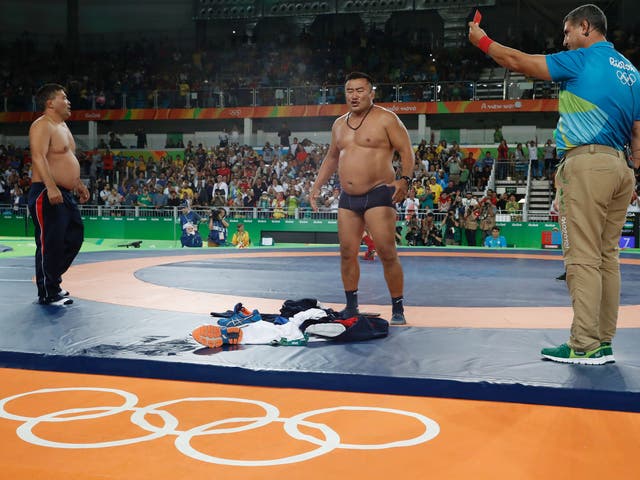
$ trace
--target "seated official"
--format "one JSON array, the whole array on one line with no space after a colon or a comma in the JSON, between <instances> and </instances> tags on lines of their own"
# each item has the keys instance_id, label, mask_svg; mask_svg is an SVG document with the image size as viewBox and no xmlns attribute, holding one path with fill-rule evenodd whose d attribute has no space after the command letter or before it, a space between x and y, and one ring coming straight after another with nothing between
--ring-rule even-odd
<instances>
[{"instance_id":1,"label":"seated official","mask_svg":"<svg viewBox=\"0 0 640 480\"><path fill-rule=\"evenodd\" d=\"M500 231L499 227L495 226L491 229L491 234L485 238L484 245L485 247L494 248L504 248L507 246L505 237L500 235Z\"/></svg>"},{"instance_id":2,"label":"seated official","mask_svg":"<svg viewBox=\"0 0 640 480\"><path fill-rule=\"evenodd\" d=\"M232 244L238 248L246 248L250 245L251 241L248 232L244 228L244 224L238 223L237 230L234 234L232 238Z\"/></svg>"},{"instance_id":3,"label":"seated official","mask_svg":"<svg viewBox=\"0 0 640 480\"><path fill-rule=\"evenodd\" d=\"M184 231L184 229L186 224L189 223L197 227L198 223L202 221L202 219L200 215L191 209L190 202L185 199L180 205L181 210L181 214L179 216L179 220Z\"/></svg>"},{"instance_id":4,"label":"seated official","mask_svg":"<svg viewBox=\"0 0 640 480\"><path fill-rule=\"evenodd\" d=\"M203 244L202 239L198 231L192 223L188 222L183 225L183 233L180 240L181 240L182 247L202 247Z\"/></svg>"}]
</instances>

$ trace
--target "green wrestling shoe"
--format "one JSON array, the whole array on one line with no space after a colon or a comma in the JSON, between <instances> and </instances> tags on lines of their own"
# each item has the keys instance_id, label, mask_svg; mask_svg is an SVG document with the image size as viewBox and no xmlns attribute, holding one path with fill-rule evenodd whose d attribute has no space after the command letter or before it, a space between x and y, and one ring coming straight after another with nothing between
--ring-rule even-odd
<instances>
[{"instance_id":1,"label":"green wrestling shoe","mask_svg":"<svg viewBox=\"0 0 640 480\"><path fill-rule=\"evenodd\" d=\"M579 352L574 350L565 343L557 347L545 348L541 350L541 355L545 358L557 362L590 365L601 365L607 363L607 358L603 351L603 347L599 346L595 349L585 352Z\"/></svg>"},{"instance_id":2,"label":"green wrestling shoe","mask_svg":"<svg viewBox=\"0 0 640 480\"><path fill-rule=\"evenodd\" d=\"M615 363L615 360L612 347L612 343L610 342L602 342L600 346L602 352L606 359L606 363Z\"/></svg>"}]
</instances>

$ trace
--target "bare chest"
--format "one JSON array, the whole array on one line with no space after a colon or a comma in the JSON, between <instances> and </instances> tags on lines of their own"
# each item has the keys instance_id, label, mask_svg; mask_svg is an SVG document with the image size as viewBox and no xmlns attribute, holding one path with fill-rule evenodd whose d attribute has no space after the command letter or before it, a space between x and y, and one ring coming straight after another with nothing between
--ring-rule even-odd
<instances>
[{"instance_id":1,"label":"bare chest","mask_svg":"<svg viewBox=\"0 0 640 480\"><path fill-rule=\"evenodd\" d=\"M65 154L69 152L74 153L76 148L75 142L71 133L67 126L64 124L55 127L50 138L49 153L56 154Z\"/></svg>"},{"instance_id":2,"label":"bare chest","mask_svg":"<svg viewBox=\"0 0 640 480\"><path fill-rule=\"evenodd\" d=\"M383 127L371 122L366 125L362 125L358 128L354 128L345 121L338 131L337 145L340 150L348 150L354 147L373 148L381 149L390 148L390 143L386 131ZM355 126L357 127L357 122Z\"/></svg>"}]
</instances>

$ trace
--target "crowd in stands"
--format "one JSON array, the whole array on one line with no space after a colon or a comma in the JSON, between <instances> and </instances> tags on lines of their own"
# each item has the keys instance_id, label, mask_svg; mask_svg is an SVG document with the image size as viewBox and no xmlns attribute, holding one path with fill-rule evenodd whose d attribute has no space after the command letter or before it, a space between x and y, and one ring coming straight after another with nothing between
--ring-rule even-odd
<instances>
[{"instance_id":1,"label":"crowd in stands","mask_svg":"<svg viewBox=\"0 0 640 480\"><path fill-rule=\"evenodd\" d=\"M318 214L310 211L309 193L319 167L328 147L295 138L289 148L267 143L259 150L245 145L223 143L215 146L195 145L190 142L173 158L165 155L156 161L153 156L114 155L109 149L78 153L83 178L89 179L91 196L88 205L101 206L103 215L163 214L172 215L175 207L180 211L185 207L201 213L195 225L201 220L209 222L209 231L218 231L208 239L209 243L228 244L226 215L236 218L253 217L278 219L291 218L336 218L341 188L335 176L322 190ZM449 145L444 139L437 144L423 140L415 150L414 178L406 199L397 205L398 219L404 227L398 230L398 242L409 245L479 245L490 235L498 214L507 214L516 221L522 218L520 196L504 193L500 195L487 187L487 181L493 169L505 164L496 161L489 152L477 160L470 154L464 155L456 141ZM29 149L0 145L0 205L9 206L5 211L14 212L25 207L31 180L31 161ZM522 144L512 148L502 141L506 149L503 154L512 159ZM541 169L542 174L552 175L552 170ZM400 163L397 157L393 163L397 171Z\"/></svg>"},{"instance_id":2,"label":"crowd in stands","mask_svg":"<svg viewBox=\"0 0 640 480\"><path fill-rule=\"evenodd\" d=\"M371 73L378 83L422 82L475 80L483 67L494 63L475 48L435 49L427 53L411 33L388 35L379 30L355 30L337 37L287 33L282 36L190 50L180 49L161 39L142 39L113 50L84 52L68 56L62 44L46 49L38 48L27 33L6 46L0 43L0 67L1 95L8 100L9 110L32 110L32 93L44 82L53 81L66 85L73 108L116 108L123 93L136 101L130 107L153 107L153 92L175 91L179 95L200 90L233 92L250 87L264 87L318 85L335 86L329 93L332 101L339 102L344 74L355 69ZM208 211L207 218L214 219L222 209L233 216L245 215L248 210L258 209L261 216L279 219L310 211L309 190L328 146L295 139L290 147L266 144L260 149L225 141L218 145L175 145L185 149L176 158L114 155L106 147L119 148L117 136L101 142L96 151L78 153L84 178L91 178L91 204L100 205L113 214L125 214L128 207L168 211L187 202L191 207ZM537 144L510 146L496 138L500 144L496 159L489 152L478 158L464 153L456 143L421 141L416 150L414 180L406 201L397 206L400 218L407 224L399 241L413 245L444 245L477 242L475 232L481 230L483 239L490 234L498 211L520 216L520 199L485 190L493 169L499 178L512 177L521 183L532 164L534 177L549 178L557 160L545 144L542 148L543 158L531 158L531 152L538 152ZM28 149L0 145L0 204L11 205L11 210L25 206L30 182L30 158ZM555 25L549 25L536 35L523 31L515 38L508 30L494 37L529 52L549 52L561 49ZM612 28L609 39L634 62L640 58L636 34ZM320 216L335 216L341 187L335 178L323 189ZM451 99L456 99L454 89L450 90Z\"/></svg>"},{"instance_id":3,"label":"crowd in stands","mask_svg":"<svg viewBox=\"0 0 640 480\"><path fill-rule=\"evenodd\" d=\"M37 46L28 32L8 43L0 43L0 96L6 98L8 111L33 110L32 95L41 84L52 81L66 86L74 109L122 108L122 94L127 95L127 108L184 107L188 92L201 92L197 107L219 106L219 93L224 92L224 105L250 104L242 100L252 88L303 87L295 90L295 104L318 103L318 86L327 85L327 102L343 102L341 87L345 74L354 70L366 71L380 84L424 82L452 82L444 87L440 98L446 100L465 99L465 82L477 80L482 68L495 66L490 59L471 46L445 48L434 45L427 47L411 32L385 32L378 29L367 30L364 26L349 32L325 34L286 31L278 36L205 45L199 48L179 48L162 38L123 42L120 47L97 51L79 51L70 55L60 42L45 48ZM543 53L562 50L557 25L536 25L536 31L512 29L499 30L492 34L497 40L529 52ZM610 36L618 49L634 61L639 59L637 36L632 32L612 28ZM393 101L395 91L380 89L378 101ZM417 84L411 98L431 100ZM259 104L273 105L273 96L263 100L257 99Z\"/></svg>"},{"instance_id":4,"label":"crowd in stands","mask_svg":"<svg viewBox=\"0 0 640 480\"><path fill-rule=\"evenodd\" d=\"M133 215L135 209L163 211L170 215L174 207L180 209L187 205L197 211L204 211L204 219L210 221L210 230L219 230L213 224L224 226L226 214L235 217L253 216L256 210L259 217L278 219L311 216L322 218L336 218L340 186L335 176L323 189L317 214L310 211L309 193L319 167L328 146L313 144L307 140L300 142L294 137L290 148L267 144L260 149L234 144L209 146L188 144L175 158L161 157L156 161L154 157L115 155L108 149L79 153L83 178L89 178L91 197L89 204L102 206L103 214L120 215ZM480 198L473 192L484 191L492 166L485 158L475 161L472 156L464 156L456 142L449 146L445 140L436 145L425 140L416 147L414 179L405 201L397 205L399 219L406 222L408 234L402 241L412 245L456 244L460 242L460 232L479 228L487 234L495 223L495 216L498 210L517 214L520 206L514 197L498 196L489 189L485 198ZM0 203L16 210L26 205L31 173L31 161L28 149L0 146ZM430 235L431 221L437 218L441 235ZM457 229L454 237L448 234L451 227ZM227 239L209 238L220 243ZM399 159L394 159L395 166L399 168Z\"/></svg>"}]
</instances>

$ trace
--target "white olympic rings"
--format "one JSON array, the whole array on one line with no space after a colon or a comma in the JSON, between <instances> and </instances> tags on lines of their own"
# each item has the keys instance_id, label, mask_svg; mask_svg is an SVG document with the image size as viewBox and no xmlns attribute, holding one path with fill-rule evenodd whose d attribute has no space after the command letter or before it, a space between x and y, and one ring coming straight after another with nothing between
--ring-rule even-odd
<instances>
[{"instance_id":1,"label":"white olympic rings","mask_svg":"<svg viewBox=\"0 0 640 480\"><path fill-rule=\"evenodd\" d=\"M636 81L636 77L633 73L629 74L623 71L617 69L616 74L621 83L624 85L632 86Z\"/></svg>"},{"instance_id":2,"label":"white olympic rings","mask_svg":"<svg viewBox=\"0 0 640 480\"><path fill-rule=\"evenodd\" d=\"M370 450L414 446L431 440L439 434L440 428L438 422L418 413L388 408L353 406L340 406L303 412L288 418L281 417L277 407L263 401L228 397L191 397L160 402L143 407L136 406L138 398L135 394L117 389L93 387L68 387L43 389L17 394L0 400L0 418L24 422L16 430L17 436L26 442L45 447L69 449L91 449L122 446L153 440L175 434L175 447L183 454L196 460L221 465L257 467L289 464L308 460L338 449ZM260 460L231 459L205 454L191 446L192 437L208 435L231 434L260 428L275 422L283 423L284 430L290 437L316 445L315 449L292 456ZM326 424L307 421L309 417L336 411L368 411L388 413L408 417L416 420L424 426L424 432L414 438L377 444L342 444L339 434ZM67 443L44 439L34 433L34 428L41 423L60 423L100 418L132 411L130 422L148 433L137 437L90 443ZM31 417L8 412L6 406L12 401L29 396L74 391L90 391L116 394L124 398L120 406L101 406L82 408L72 408ZM234 417L215 421L186 430L178 430L179 419L161 408L185 402L210 402L227 402L254 405L264 409L264 415L255 417ZM153 425L146 420L147 415L158 415L162 420L162 426ZM322 439L300 431L300 426L320 431ZM227 423L235 426L224 427ZM246 425L237 426L240 422Z\"/></svg>"}]
</instances>

